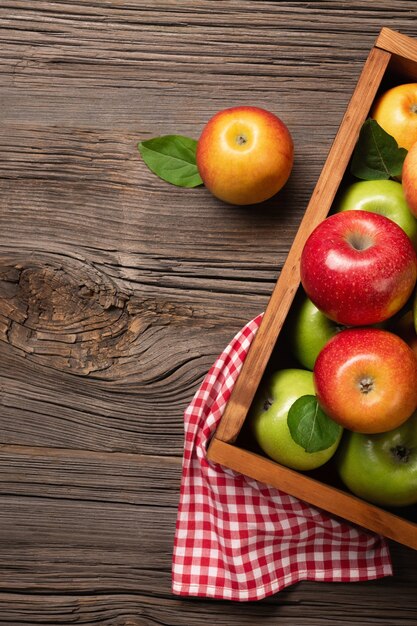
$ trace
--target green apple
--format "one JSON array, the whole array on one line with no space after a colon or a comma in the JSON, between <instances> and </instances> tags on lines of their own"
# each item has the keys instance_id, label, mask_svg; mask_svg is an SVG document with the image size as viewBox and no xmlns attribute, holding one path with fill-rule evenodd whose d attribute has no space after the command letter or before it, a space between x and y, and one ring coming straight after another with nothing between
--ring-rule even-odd
<instances>
[{"instance_id":1,"label":"green apple","mask_svg":"<svg viewBox=\"0 0 417 626\"><path fill-rule=\"evenodd\" d=\"M417 244L417 221L411 212L405 199L402 185L398 182L391 180L372 180L356 182L348 186L339 199L336 205L336 212L351 210L364 210L383 215L387 217L398 224L411 239L415 248Z\"/></svg>"},{"instance_id":2,"label":"green apple","mask_svg":"<svg viewBox=\"0 0 417 626\"><path fill-rule=\"evenodd\" d=\"M313 370L316 359L322 349L332 337L348 327L331 320L319 310L307 296L305 296L296 302L292 306L289 317L288 325L285 330L288 341L289 348L293 355L301 365L309 370ZM385 328L388 322L382 322L371 326L377 328Z\"/></svg>"},{"instance_id":3,"label":"green apple","mask_svg":"<svg viewBox=\"0 0 417 626\"><path fill-rule=\"evenodd\" d=\"M378 505L391 507L411 505L417 503L417 411L400 427L385 433L369 435L345 431L345 435L336 457L336 463L340 476L347 487L356 495L368 501Z\"/></svg>"},{"instance_id":4,"label":"green apple","mask_svg":"<svg viewBox=\"0 0 417 626\"><path fill-rule=\"evenodd\" d=\"M293 354L301 365L309 370L313 370L314 364L319 353L324 346L334 335L345 327L340 325L326 317L313 303L309 298L305 297L295 303L290 313L287 335L290 349Z\"/></svg>"},{"instance_id":5,"label":"green apple","mask_svg":"<svg viewBox=\"0 0 417 626\"><path fill-rule=\"evenodd\" d=\"M341 437L329 448L316 452L308 453L292 439L287 423L288 412L293 403L301 396L315 394L314 389L312 372L299 369L286 369L275 372L263 386L257 396L251 409L249 418L254 437L260 447L269 457L282 464L291 468L301 470L310 470L321 466L331 458L336 450Z\"/></svg>"}]
</instances>

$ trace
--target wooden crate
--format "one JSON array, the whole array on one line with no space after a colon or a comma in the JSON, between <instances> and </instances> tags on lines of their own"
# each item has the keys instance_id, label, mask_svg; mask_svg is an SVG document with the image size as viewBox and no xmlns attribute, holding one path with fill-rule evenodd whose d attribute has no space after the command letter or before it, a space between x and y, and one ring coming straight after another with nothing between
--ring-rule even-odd
<instances>
[{"instance_id":1,"label":"wooden crate","mask_svg":"<svg viewBox=\"0 0 417 626\"><path fill-rule=\"evenodd\" d=\"M417 550L417 506L394 513L370 504L346 491L343 487L331 485L318 478L289 469L253 451L241 441L241 432L253 399L279 339L279 335L296 293L300 287L300 256L305 242L312 231L329 213L335 196L347 170L362 124L367 118L376 94L395 84L417 81L417 41L384 27L370 52L307 208L305 214L267 307L260 327L252 344L225 411L208 451L208 458L236 471L278 488L311 504L413 548Z\"/></svg>"}]
</instances>

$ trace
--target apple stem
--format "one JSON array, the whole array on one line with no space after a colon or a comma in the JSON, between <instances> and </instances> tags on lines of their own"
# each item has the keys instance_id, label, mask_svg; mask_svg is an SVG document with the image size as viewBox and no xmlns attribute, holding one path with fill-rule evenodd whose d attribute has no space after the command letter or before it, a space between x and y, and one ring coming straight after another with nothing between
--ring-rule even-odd
<instances>
[{"instance_id":1,"label":"apple stem","mask_svg":"<svg viewBox=\"0 0 417 626\"><path fill-rule=\"evenodd\" d=\"M405 463L409 462L410 450L404 446L398 445L392 448L391 447L391 452L397 461Z\"/></svg>"},{"instance_id":2,"label":"apple stem","mask_svg":"<svg viewBox=\"0 0 417 626\"><path fill-rule=\"evenodd\" d=\"M372 391L374 386L374 382L372 378L370 377L365 377L359 381L359 386L360 390L363 394L367 394L371 392Z\"/></svg>"}]
</instances>

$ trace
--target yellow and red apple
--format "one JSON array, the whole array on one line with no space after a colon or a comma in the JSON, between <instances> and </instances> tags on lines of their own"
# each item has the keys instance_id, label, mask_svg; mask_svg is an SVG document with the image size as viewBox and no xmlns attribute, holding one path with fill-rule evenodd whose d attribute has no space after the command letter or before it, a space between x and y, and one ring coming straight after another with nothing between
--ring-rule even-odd
<instances>
[{"instance_id":1,"label":"yellow and red apple","mask_svg":"<svg viewBox=\"0 0 417 626\"><path fill-rule=\"evenodd\" d=\"M371 328L351 328L342 331L328 342L318 356L313 371L315 392L319 403L328 416L345 428L354 432L369 433L379 433L393 430L406 421L417 408L417 359L411 348L398 336L388 331Z\"/></svg>"},{"instance_id":2,"label":"yellow and red apple","mask_svg":"<svg viewBox=\"0 0 417 626\"><path fill-rule=\"evenodd\" d=\"M399 146L409 150L413 144L417 141L417 83L407 83L393 87L382 94L376 101L371 112L371 117L376 120L385 131L394 137Z\"/></svg>"},{"instance_id":3,"label":"yellow and red apple","mask_svg":"<svg viewBox=\"0 0 417 626\"><path fill-rule=\"evenodd\" d=\"M294 153L292 137L285 123L274 114L262 108L251 106L238 106L220 111L210 119L204 128L198 142L196 157L198 170L205 186L218 198L228 203L238 205L246 205L258 203L268 199L277 193L287 181L292 170Z\"/></svg>"}]
</instances>

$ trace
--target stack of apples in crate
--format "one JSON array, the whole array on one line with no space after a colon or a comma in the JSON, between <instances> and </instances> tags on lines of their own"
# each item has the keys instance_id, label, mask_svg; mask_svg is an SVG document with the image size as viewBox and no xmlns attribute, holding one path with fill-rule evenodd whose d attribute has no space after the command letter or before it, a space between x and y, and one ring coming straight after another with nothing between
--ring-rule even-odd
<instances>
[{"instance_id":1,"label":"stack of apples in crate","mask_svg":"<svg viewBox=\"0 0 417 626\"><path fill-rule=\"evenodd\" d=\"M417 84L404 84L390 89L378 98L362 131L350 166L357 181L343 184L329 216L314 229L305 243L300 260L301 287L283 330L297 365L280 369L263 381L250 411L249 424L256 441L268 456L282 464L301 471L328 465L331 472L336 468L337 474L350 491L368 501L386 507L400 507L417 504L417 289Z\"/></svg>"}]
</instances>

